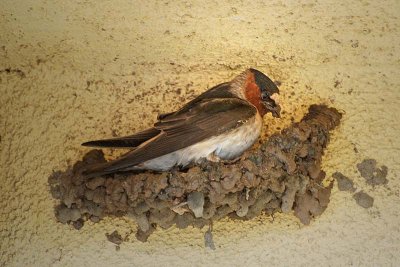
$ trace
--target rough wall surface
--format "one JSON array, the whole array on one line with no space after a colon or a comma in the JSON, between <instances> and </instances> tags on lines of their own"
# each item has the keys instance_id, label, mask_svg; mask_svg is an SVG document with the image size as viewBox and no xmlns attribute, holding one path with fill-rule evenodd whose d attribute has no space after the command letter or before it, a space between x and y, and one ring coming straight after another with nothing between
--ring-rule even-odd
<instances>
[{"instance_id":1,"label":"rough wall surface","mask_svg":"<svg viewBox=\"0 0 400 267\"><path fill-rule=\"evenodd\" d=\"M0 231L0 266L81 266L216 265L323 265L400 265L400 161L399 157L400 67L400 3L396 1L351 1L344 3L325 1L252 1L185 2L171 1L84 1L75 3L63 1L5 1L0 2L0 120L1 124ZM137 226L128 219L108 219L95 225L86 225L79 231L55 221L53 208L55 203L50 194L46 179L53 170L63 168L81 157L87 150L79 146L80 142L96 138L127 134L150 125L158 113L172 110L214 84L228 80L248 66L258 68L280 83L282 108L285 112L281 121L266 117L265 136L270 134L301 118L310 103L326 103L345 111L341 126L333 137L324 157L323 166L329 176L338 171L352 179L357 191L363 191L374 198L373 206L367 209L357 205L351 193L334 188L327 211L309 226L304 227L292 215L280 215L274 218L263 216L247 222L225 221L213 224L215 251L204 248L204 231L196 229L156 231L146 243L139 243L133 235ZM371 186L359 173L356 165L366 158L372 158L388 167L387 185ZM126 240L118 251L104 236L117 229Z\"/></svg>"}]
</instances>

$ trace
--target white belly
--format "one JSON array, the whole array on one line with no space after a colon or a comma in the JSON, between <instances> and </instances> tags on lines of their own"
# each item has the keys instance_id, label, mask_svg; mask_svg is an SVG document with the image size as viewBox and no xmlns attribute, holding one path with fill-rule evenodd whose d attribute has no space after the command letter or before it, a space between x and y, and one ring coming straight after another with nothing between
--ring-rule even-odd
<instances>
[{"instance_id":1,"label":"white belly","mask_svg":"<svg viewBox=\"0 0 400 267\"><path fill-rule=\"evenodd\" d=\"M246 150L251 147L258 138L260 136L262 124L262 118L258 113L255 118L248 121L248 122L237 129L233 130L228 133L217 136L211 138L193 145L145 162L138 165L133 169L143 169L161 171L168 170L175 166L179 166L184 167L193 162L196 162L202 158L228 160L234 159L241 155Z\"/></svg>"}]
</instances>

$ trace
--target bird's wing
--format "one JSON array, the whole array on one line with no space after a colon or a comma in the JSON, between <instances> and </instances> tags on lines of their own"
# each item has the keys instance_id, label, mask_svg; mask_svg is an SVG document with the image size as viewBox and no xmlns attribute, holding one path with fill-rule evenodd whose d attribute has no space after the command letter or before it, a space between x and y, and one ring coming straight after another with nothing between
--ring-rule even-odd
<instances>
[{"instance_id":1,"label":"bird's wing","mask_svg":"<svg viewBox=\"0 0 400 267\"><path fill-rule=\"evenodd\" d=\"M209 138L223 133L238 127L254 116L257 112L256 108L243 100L234 98L224 98L220 99L207 99L200 102L184 113L171 115L159 121L153 127L161 132L159 134L117 160L109 162L89 172L96 172L102 174L122 171L144 162L170 153L189 146Z\"/></svg>"},{"instance_id":2,"label":"bird's wing","mask_svg":"<svg viewBox=\"0 0 400 267\"><path fill-rule=\"evenodd\" d=\"M98 147L102 147L125 148L131 148L139 146L139 145L148 140L158 135L161 131L154 128L150 128L148 129L143 131L129 136L120 137L107 139L98 140L86 142L82 144L83 146Z\"/></svg>"},{"instance_id":3,"label":"bird's wing","mask_svg":"<svg viewBox=\"0 0 400 267\"><path fill-rule=\"evenodd\" d=\"M91 141L82 143L83 146L98 147L127 148L133 148L138 146L144 142L154 137L160 133L160 130L154 128L150 128L143 131L132 135L121 137L105 139ZM207 99L222 98L234 98L234 95L229 91L230 87L230 83L222 83L208 90L197 97L188 103L177 111L172 112L168 113L159 114L157 118L159 120L163 120L174 117L173 115L184 114L190 109L196 106L198 103Z\"/></svg>"},{"instance_id":4,"label":"bird's wing","mask_svg":"<svg viewBox=\"0 0 400 267\"><path fill-rule=\"evenodd\" d=\"M182 107L178 110L173 112L160 114L158 115L157 119L160 120L167 119L165 118L172 116L170 115L175 115L185 113L196 106L199 102L206 100L209 100L219 98L237 98L231 91L231 84L229 83L222 83L211 88L201 94L192 100L187 103Z\"/></svg>"}]
</instances>

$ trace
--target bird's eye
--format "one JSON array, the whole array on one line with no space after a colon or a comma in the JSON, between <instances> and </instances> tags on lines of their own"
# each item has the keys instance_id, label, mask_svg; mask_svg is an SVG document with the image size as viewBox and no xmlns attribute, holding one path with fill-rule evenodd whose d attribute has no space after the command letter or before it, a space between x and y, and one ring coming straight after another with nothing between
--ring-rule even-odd
<instances>
[{"instance_id":1,"label":"bird's eye","mask_svg":"<svg viewBox=\"0 0 400 267\"><path fill-rule=\"evenodd\" d=\"M266 92L262 92L261 96L262 100L267 100L269 97L267 93Z\"/></svg>"}]
</instances>

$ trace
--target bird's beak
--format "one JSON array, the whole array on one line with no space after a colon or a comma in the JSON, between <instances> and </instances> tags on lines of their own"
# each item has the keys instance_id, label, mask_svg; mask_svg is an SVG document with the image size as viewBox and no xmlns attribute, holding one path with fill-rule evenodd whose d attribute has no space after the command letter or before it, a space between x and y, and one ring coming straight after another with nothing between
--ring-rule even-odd
<instances>
[{"instance_id":1,"label":"bird's beak","mask_svg":"<svg viewBox=\"0 0 400 267\"><path fill-rule=\"evenodd\" d=\"M280 118L280 113L281 109L278 103L277 105L274 101L268 100L270 101L264 101L262 102L264 106L267 111L272 113L273 117Z\"/></svg>"},{"instance_id":2,"label":"bird's beak","mask_svg":"<svg viewBox=\"0 0 400 267\"><path fill-rule=\"evenodd\" d=\"M265 102L265 104L269 111L271 111L272 115L277 118L280 118L280 114L281 108L279 104L278 97L278 93L276 93L271 96L270 95L270 100L269 102Z\"/></svg>"},{"instance_id":3,"label":"bird's beak","mask_svg":"<svg viewBox=\"0 0 400 267\"><path fill-rule=\"evenodd\" d=\"M277 106L273 109L271 109L271 112L274 117L279 118L280 118L280 111L281 109L279 105L275 105Z\"/></svg>"}]
</instances>

